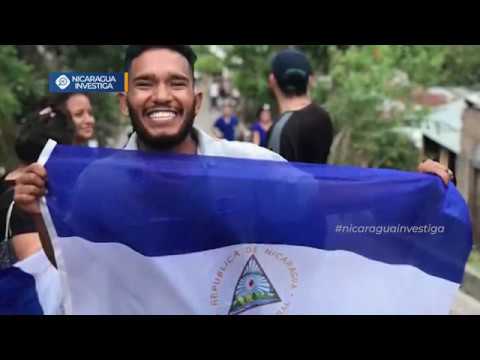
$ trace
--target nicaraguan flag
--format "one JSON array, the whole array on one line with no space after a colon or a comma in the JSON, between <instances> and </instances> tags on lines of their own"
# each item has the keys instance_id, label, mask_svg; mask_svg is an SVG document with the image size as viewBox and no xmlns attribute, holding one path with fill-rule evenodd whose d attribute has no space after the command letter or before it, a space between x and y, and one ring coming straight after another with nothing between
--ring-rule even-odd
<instances>
[{"instance_id":1,"label":"nicaraguan flag","mask_svg":"<svg viewBox=\"0 0 480 360\"><path fill-rule=\"evenodd\" d=\"M49 193L42 205L42 212L52 238L64 290L66 312L73 314L219 314L223 315L292 314L447 314L462 280L466 261L472 246L472 236L467 207L454 186L445 187L436 176L385 170L373 170L209 157L148 154L142 152L57 146L50 144L44 151L42 158L48 171Z\"/></svg>"}]
</instances>

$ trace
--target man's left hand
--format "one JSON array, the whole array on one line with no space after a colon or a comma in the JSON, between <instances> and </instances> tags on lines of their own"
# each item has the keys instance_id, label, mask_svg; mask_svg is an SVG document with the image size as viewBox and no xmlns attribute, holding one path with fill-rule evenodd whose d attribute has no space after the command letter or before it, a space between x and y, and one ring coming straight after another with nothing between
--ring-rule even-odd
<instances>
[{"instance_id":1,"label":"man's left hand","mask_svg":"<svg viewBox=\"0 0 480 360\"><path fill-rule=\"evenodd\" d=\"M444 184L448 186L449 182L453 180L454 176L453 172L449 169L443 165L437 162L435 162L431 160L427 160L419 165L418 170L419 172L424 173L428 173L436 175L440 177L444 183Z\"/></svg>"}]
</instances>

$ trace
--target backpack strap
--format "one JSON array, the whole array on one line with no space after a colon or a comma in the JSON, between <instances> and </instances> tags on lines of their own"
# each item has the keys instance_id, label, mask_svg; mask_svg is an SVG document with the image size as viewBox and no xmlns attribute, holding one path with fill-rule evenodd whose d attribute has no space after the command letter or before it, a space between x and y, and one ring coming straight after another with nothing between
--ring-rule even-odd
<instances>
[{"instance_id":1,"label":"backpack strap","mask_svg":"<svg viewBox=\"0 0 480 360\"><path fill-rule=\"evenodd\" d=\"M278 154L280 154L281 139L281 135L285 126L290 118L293 114L293 112L288 112L284 114L283 114L279 121L276 123L272 131L272 134L269 140L268 144L268 148L274 152Z\"/></svg>"}]
</instances>

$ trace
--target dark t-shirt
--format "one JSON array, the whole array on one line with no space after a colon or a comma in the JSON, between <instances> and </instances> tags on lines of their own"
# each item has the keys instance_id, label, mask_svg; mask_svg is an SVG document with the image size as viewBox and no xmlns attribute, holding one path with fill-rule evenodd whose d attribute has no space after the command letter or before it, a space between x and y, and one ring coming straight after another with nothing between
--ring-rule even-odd
<instances>
[{"instance_id":1,"label":"dark t-shirt","mask_svg":"<svg viewBox=\"0 0 480 360\"><path fill-rule=\"evenodd\" d=\"M4 268L13 264L16 260L10 248L9 244L4 242L4 238L7 224L6 223L8 210L14 198L14 183L5 180L5 177L0 179L0 268ZM17 235L37 232L35 226L33 219L30 216L14 206L13 209L10 221L11 236L15 236Z\"/></svg>"},{"instance_id":2,"label":"dark t-shirt","mask_svg":"<svg viewBox=\"0 0 480 360\"><path fill-rule=\"evenodd\" d=\"M280 142L280 155L289 161L294 162L312 163L323 164L327 163L330 150L333 140L333 128L329 114L324 109L314 103L300 110L293 113L283 129ZM276 123L271 129L269 133L269 139L273 131L277 124Z\"/></svg>"},{"instance_id":3,"label":"dark t-shirt","mask_svg":"<svg viewBox=\"0 0 480 360\"><path fill-rule=\"evenodd\" d=\"M264 130L264 128L259 124L261 123L257 122L252 125L251 130L252 132L256 132L259 134L260 140L260 146L263 147L267 148L268 146L268 132Z\"/></svg>"}]
</instances>

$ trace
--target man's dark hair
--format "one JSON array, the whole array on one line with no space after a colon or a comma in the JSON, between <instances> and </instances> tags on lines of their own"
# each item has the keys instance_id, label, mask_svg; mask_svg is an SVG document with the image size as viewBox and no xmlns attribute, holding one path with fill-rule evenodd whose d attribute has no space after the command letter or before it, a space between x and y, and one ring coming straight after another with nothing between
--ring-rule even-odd
<instances>
[{"instance_id":1,"label":"man's dark hair","mask_svg":"<svg viewBox=\"0 0 480 360\"><path fill-rule=\"evenodd\" d=\"M188 62L190 66L192 72L192 76L194 79L194 69L197 57L191 46L187 45L129 45L126 51L124 66L125 72L129 72L132 63L134 59L138 57L144 52L151 49L167 49L178 53L184 57Z\"/></svg>"},{"instance_id":2,"label":"man's dark hair","mask_svg":"<svg viewBox=\"0 0 480 360\"><path fill-rule=\"evenodd\" d=\"M308 82L307 82L302 79L298 78L294 78L286 82L279 81L278 83L281 91L287 98L297 97L306 95L308 90Z\"/></svg>"},{"instance_id":3,"label":"man's dark hair","mask_svg":"<svg viewBox=\"0 0 480 360\"><path fill-rule=\"evenodd\" d=\"M305 54L295 49L286 49L277 54L272 61L272 72L277 82L282 93L287 97L293 97L306 95L308 90L309 77L312 73L311 65Z\"/></svg>"}]
</instances>

